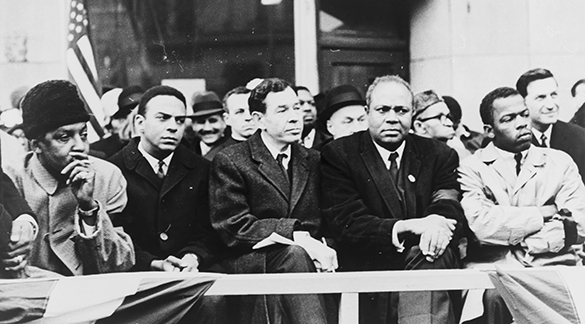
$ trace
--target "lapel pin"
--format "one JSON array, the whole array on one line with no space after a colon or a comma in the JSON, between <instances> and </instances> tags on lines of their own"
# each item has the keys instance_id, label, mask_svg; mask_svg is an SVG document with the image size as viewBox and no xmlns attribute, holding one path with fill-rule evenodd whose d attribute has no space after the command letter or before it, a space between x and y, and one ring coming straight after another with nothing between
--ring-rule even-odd
<instances>
[{"instance_id":1,"label":"lapel pin","mask_svg":"<svg viewBox=\"0 0 585 324\"><path fill-rule=\"evenodd\" d=\"M408 174L408 180L413 183L417 180L416 179L411 173L409 176Z\"/></svg>"}]
</instances>

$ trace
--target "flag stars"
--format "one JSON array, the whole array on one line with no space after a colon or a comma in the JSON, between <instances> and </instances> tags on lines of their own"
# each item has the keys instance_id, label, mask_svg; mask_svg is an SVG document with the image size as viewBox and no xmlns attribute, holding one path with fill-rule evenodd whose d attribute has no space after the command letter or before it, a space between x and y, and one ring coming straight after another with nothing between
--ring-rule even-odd
<instances>
[{"instance_id":1,"label":"flag stars","mask_svg":"<svg viewBox=\"0 0 585 324\"><path fill-rule=\"evenodd\" d=\"M74 8L77 4L78 3L74 0L72 1L71 2L71 7Z\"/></svg>"},{"instance_id":2,"label":"flag stars","mask_svg":"<svg viewBox=\"0 0 585 324\"><path fill-rule=\"evenodd\" d=\"M80 11L84 10L84 7L82 3L78 3L77 5L77 9Z\"/></svg>"}]
</instances>

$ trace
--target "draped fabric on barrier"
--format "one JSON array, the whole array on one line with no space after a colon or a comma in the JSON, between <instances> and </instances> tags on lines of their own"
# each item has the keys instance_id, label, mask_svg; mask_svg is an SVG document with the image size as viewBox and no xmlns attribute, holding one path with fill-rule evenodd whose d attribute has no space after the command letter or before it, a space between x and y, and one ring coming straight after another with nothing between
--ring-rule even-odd
<instances>
[{"instance_id":1,"label":"draped fabric on barrier","mask_svg":"<svg viewBox=\"0 0 585 324\"><path fill-rule=\"evenodd\" d=\"M572 323L584 323L585 317L585 267L570 267L556 266L536 269L524 270L506 270L499 268L494 272L489 274L494 285L505 301L514 318L516 323L525 324L553 323L557 324Z\"/></svg>"},{"instance_id":2,"label":"draped fabric on barrier","mask_svg":"<svg viewBox=\"0 0 585 324\"><path fill-rule=\"evenodd\" d=\"M18 279L0 280L0 323L57 323L61 324L74 323L151 323L178 323L183 316L211 286L221 274L201 273L136 272L85 276L38 279Z\"/></svg>"}]
</instances>

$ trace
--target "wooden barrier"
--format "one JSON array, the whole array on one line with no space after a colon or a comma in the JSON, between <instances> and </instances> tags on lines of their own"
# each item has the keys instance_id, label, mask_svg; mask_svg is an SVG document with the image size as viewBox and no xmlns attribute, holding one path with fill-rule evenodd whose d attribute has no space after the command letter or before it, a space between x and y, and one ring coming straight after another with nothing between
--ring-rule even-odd
<instances>
[{"instance_id":1,"label":"wooden barrier","mask_svg":"<svg viewBox=\"0 0 585 324\"><path fill-rule=\"evenodd\" d=\"M487 272L471 269L457 270L433 270L399 271L353 272L331 273L301 273L279 274L254 274L226 275L216 280L213 286L207 291L206 295L256 295L279 294L332 293L341 293L340 315L339 324L358 324L358 293L365 292L385 292L408 291L483 289L490 289L494 287L488 276Z\"/></svg>"}]
</instances>

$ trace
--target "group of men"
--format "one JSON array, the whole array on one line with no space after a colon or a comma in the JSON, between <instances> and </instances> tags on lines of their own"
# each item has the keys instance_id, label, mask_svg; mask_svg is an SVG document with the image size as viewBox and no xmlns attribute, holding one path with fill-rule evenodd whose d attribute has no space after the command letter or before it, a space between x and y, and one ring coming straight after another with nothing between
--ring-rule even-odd
<instances>
[{"instance_id":1,"label":"group of men","mask_svg":"<svg viewBox=\"0 0 585 324\"><path fill-rule=\"evenodd\" d=\"M444 142L455 133L453 118L444 99L431 90L414 95L408 83L396 76L377 77L367 90L365 102L357 89L344 85L331 90L318 117L333 138L319 143L314 119L304 116L305 109L315 116L313 99L282 79L264 79L251 89L240 87L228 92L222 104L215 94L195 100L193 122L201 137L195 142L183 144L187 116L187 101L180 91L167 86L155 86L142 93L133 122L137 136L106 161L88 155L87 127L88 115L74 85L66 81L52 80L37 85L28 92L22 103L24 129L33 149L14 173L1 178L2 197L0 245L3 275L15 277L46 275L39 267L64 276L123 271L207 271L231 273L262 273L448 269L484 266L495 263L519 267L582 263L574 247L585 239L585 188L583 180L585 129L558 121L557 82L549 71L535 68L520 76L516 89L502 86L486 95L479 110L489 142L461 162L456 151ZM337 301L333 295L296 295L247 296L233 300L222 297L204 297L188 315L204 323L335 323ZM360 294L360 323L456 323L461 305L456 292L440 291ZM499 296L490 290L478 300L486 306L483 316L473 323L509 323L512 319ZM217 136L217 129L230 125L230 135ZM320 145L321 152L308 148Z\"/></svg>"}]
</instances>

